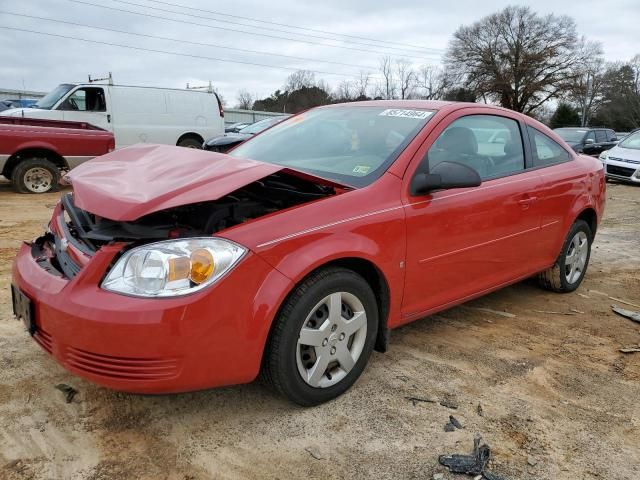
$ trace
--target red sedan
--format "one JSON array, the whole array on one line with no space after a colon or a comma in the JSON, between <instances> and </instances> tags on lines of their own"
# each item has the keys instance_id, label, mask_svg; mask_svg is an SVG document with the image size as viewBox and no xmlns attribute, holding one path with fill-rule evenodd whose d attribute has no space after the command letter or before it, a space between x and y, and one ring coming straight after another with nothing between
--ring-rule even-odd
<instances>
[{"instance_id":1,"label":"red sedan","mask_svg":"<svg viewBox=\"0 0 640 480\"><path fill-rule=\"evenodd\" d=\"M66 176L74 191L62 197L44 236L22 246L13 267L13 302L16 315L24 320L34 339L69 371L102 385L129 392L178 392L254 381L261 370L274 389L301 405L313 405L332 399L349 388L362 373L373 349L385 351L391 329L537 274L543 286L557 292L571 292L581 284L588 265L591 246L605 203L605 183L601 161L577 154L547 127L524 115L487 105L417 101L374 101L316 108L291 118L244 143L226 155L168 146L142 145L120 150L83 164Z\"/></svg>"}]
</instances>

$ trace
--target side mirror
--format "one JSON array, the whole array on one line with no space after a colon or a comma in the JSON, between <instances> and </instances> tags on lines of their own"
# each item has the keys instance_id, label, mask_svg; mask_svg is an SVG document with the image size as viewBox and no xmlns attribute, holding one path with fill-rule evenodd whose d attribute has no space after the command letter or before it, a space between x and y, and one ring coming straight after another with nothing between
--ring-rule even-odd
<instances>
[{"instance_id":1,"label":"side mirror","mask_svg":"<svg viewBox=\"0 0 640 480\"><path fill-rule=\"evenodd\" d=\"M620 140L615 136L614 136L609 140L612 142L617 142Z\"/></svg>"},{"instance_id":2,"label":"side mirror","mask_svg":"<svg viewBox=\"0 0 640 480\"><path fill-rule=\"evenodd\" d=\"M594 144L595 143L593 139L591 138L586 138L584 144L585 142L585 146L586 145Z\"/></svg>"},{"instance_id":3,"label":"side mirror","mask_svg":"<svg viewBox=\"0 0 640 480\"><path fill-rule=\"evenodd\" d=\"M482 181L477 171L470 167L461 163L444 161L433 167L429 173L416 173L411 181L410 190L411 195L424 195L434 190L475 187L480 185Z\"/></svg>"}]
</instances>

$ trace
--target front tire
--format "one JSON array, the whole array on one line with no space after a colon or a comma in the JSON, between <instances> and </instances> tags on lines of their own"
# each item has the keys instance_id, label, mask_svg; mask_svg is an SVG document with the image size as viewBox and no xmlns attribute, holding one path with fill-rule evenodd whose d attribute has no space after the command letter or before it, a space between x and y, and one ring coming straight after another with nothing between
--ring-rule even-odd
<instances>
[{"instance_id":1,"label":"front tire","mask_svg":"<svg viewBox=\"0 0 640 480\"><path fill-rule=\"evenodd\" d=\"M263 364L263 378L278 392L297 404L304 406L317 405L337 397L351 387L362 373L374 346L378 325L378 311L375 296L367 282L358 274L348 269L332 267L313 273L299 285L283 304L270 335Z\"/></svg>"},{"instance_id":2,"label":"front tire","mask_svg":"<svg viewBox=\"0 0 640 480\"><path fill-rule=\"evenodd\" d=\"M57 190L60 177L60 171L56 165L46 158L33 157L22 160L14 169L11 176L12 184L15 190L19 193L39 194Z\"/></svg>"},{"instance_id":3,"label":"front tire","mask_svg":"<svg viewBox=\"0 0 640 480\"><path fill-rule=\"evenodd\" d=\"M576 220L572 226L566 238L560 254L553 267L539 274L538 278L540 283L543 288L560 293L566 293L571 292L577 289L585 276L590 258L591 246L593 239L593 234L588 224L583 220Z\"/></svg>"}]
</instances>

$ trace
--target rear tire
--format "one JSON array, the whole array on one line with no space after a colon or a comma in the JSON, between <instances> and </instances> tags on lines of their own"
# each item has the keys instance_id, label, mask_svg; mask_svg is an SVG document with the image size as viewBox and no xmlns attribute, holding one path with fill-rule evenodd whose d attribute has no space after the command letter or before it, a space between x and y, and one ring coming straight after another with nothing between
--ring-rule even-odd
<instances>
[{"instance_id":1,"label":"rear tire","mask_svg":"<svg viewBox=\"0 0 640 480\"><path fill-rule=\"evenodd\" d=\"M191 136L181 138L177 144L177 146L196 149L202 149L202 147L203 141L198 139L198 138Z\"/></svg>"},{"instance_id":2,"label":"rear tire","mask_svg":"<svg viewBox=\"0 0 640 480\"><path fill-rule=\"evenodd\" d=\"M57 191L59 187L60 172L57 166L49 160L43 157L33 157L24 159L17 164L13 170L11 177L13 187L17 193L37 194Z\"/></svg>"},{"instance_id":3,"label":"rear tire","mask_svg":"<svg viewBox=\"0 0 640 480\"><path fill-rule=\"evenodd\" d=\"M363 372L374 346L378 325L378 313L375 295L365 280L359 275L348 269L332 267L320 270L312 274L297 287L284 303L274 323L265 352L262 373L263 379L277 391L291 401L303 406L317 405L335 398L351 387Z\"/></svg>"},{"instance_id":4,"label":"rear tire","mask_svg":"<svg viewBox=\"0 0 640 480\"><path fill-rule=\"evenodd\" d=\"M572 226L566 238L559 256L555 263L552 267L538 275L538 279L541 286L548 290L560 293L567 293L576 290L580 285L586 273L590 257L591 247L593 239L593 235L589 226L584 220L576 220Z\"/></svg>"}]
</instances>

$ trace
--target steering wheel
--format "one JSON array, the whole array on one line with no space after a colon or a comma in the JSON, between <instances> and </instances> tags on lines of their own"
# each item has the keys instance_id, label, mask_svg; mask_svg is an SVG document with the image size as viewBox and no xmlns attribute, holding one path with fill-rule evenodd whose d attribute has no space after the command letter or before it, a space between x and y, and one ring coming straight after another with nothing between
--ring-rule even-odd
<instances>
[{"instance_id":1,"label":"steering wheel","mask_svg":"<svg viewBox=\"0 0 640 480\"><path fill-rule=\"evenodd\" d=\"M74 98L70 97L67 101L72 110L74 110L78 111L79 109L79 108Z\"/></svg>"}]
</instances>

